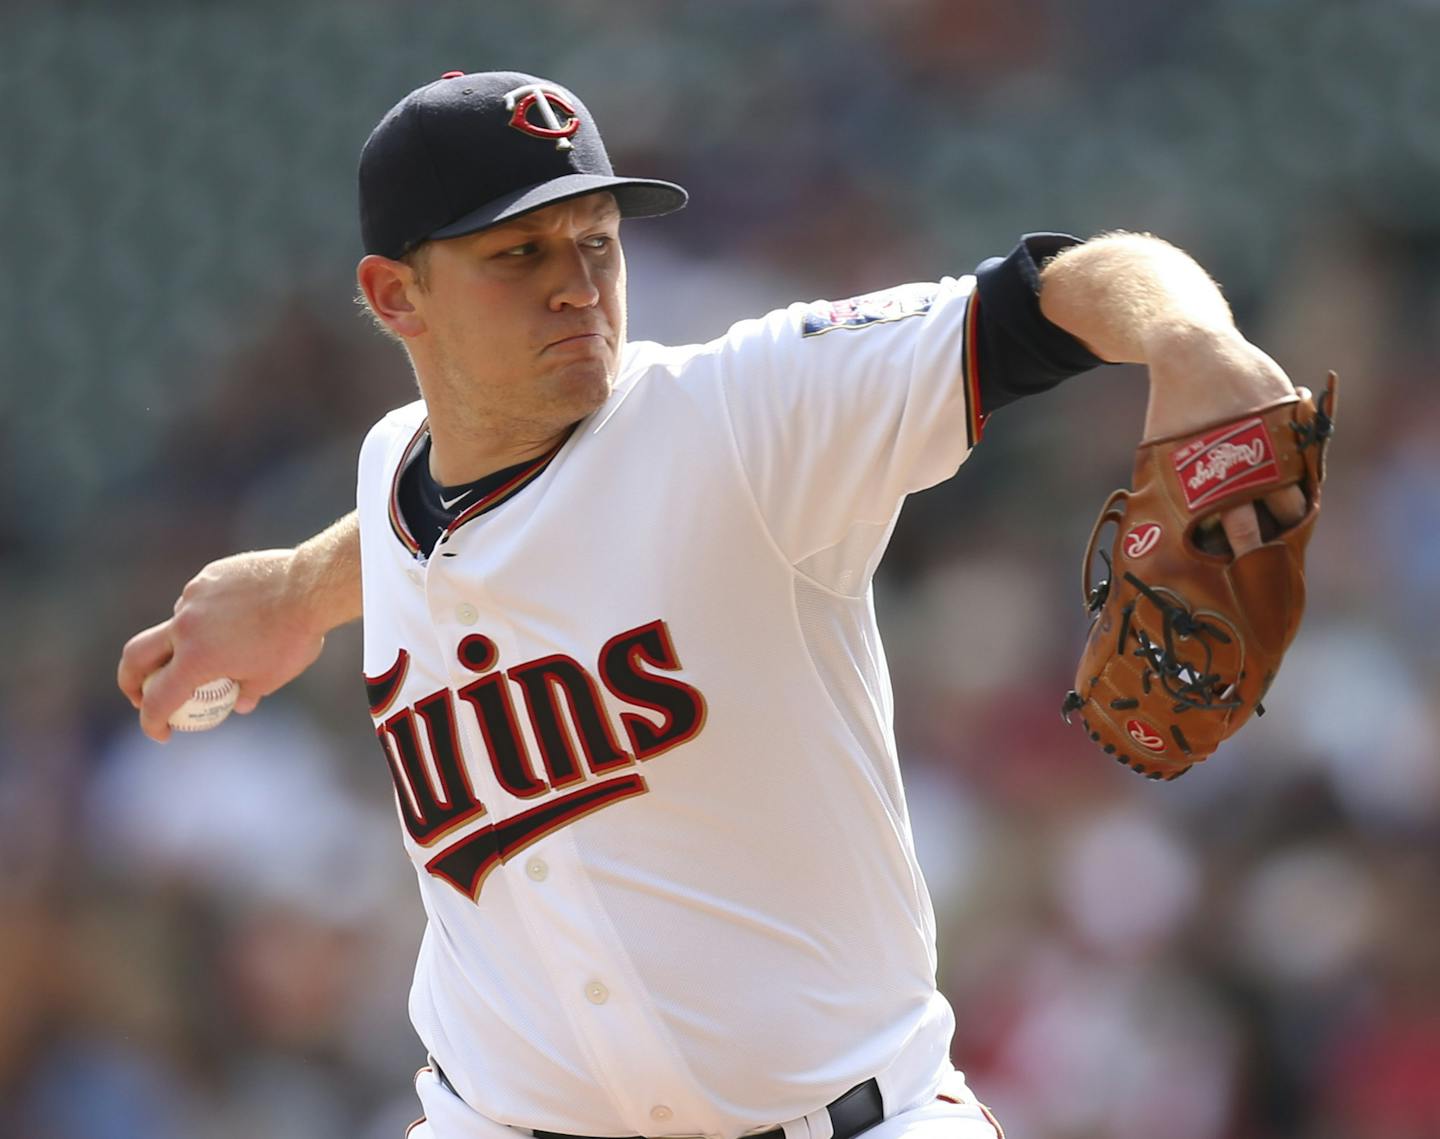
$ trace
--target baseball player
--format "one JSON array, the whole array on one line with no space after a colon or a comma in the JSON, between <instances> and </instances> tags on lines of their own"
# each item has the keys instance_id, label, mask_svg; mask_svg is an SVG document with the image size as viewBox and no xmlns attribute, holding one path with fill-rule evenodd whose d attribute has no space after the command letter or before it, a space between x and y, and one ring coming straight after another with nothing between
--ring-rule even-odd
<instances>
[{"instance_id":1,"label":"baseball player","mask_svg":"<svg viewBox=\"0 0 1440 1139\"><path fill-rule=\"evenodd\" d=\"M590 112L570 90L530 75L449 73L403 98L374 129L360 159L361 289L376 319L409 353L422 398L383 417L360 448L357 512L295 550L246 553L211 565L186 587L173 616L127 644L118 677L152 737L198 681L228 674L241 682L243 712L305 668L337 624L364 614L364 678L380 750L394 782L398 818L428 916L409 1007L429 1059L415 1081L425 1115L412 1134L439 1139L624 1136L989 1139L1000 1130L948 1060L955 1013L935 985L934 917L913 849L891 725L892 698L869 585L906 495L955 474L995 409L1107 360L1150 365L1149 434L1173 432L1294 389L1276 364L1240 336L1216 287L1186 255L1154 238L1033 235L971 275L788 308L740 323L707 345L627 343L622 219L676 211L687 195L671 182L614 176ZM1234 548L1253 542L1254 509L1224 519Z\"/></svg>"}]
</instances>

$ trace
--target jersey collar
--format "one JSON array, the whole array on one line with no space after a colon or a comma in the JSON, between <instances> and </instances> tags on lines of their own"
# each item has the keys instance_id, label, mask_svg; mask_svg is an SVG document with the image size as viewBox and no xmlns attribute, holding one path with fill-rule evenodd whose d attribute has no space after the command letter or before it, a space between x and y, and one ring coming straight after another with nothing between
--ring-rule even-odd
<instances>
[{"instance_id":1,"label":"jersey collar","mask_svg":"<svg viewBox=\"0 0 1440 1139\"><path fill-rule=\"evenodd\" d=\"M511 477L476 500L451 521L437 543L442 544L461 526L490 511L512 498L542 474L573 434L574 425L551 449L520 467ZM400 485L403 474L429 439L428 418L420 424L402 453L391 480L388 511L391 528L395 536L413 557L421 556L421 546L407 524L400 506Z\"/></svg>"}]
</instances>

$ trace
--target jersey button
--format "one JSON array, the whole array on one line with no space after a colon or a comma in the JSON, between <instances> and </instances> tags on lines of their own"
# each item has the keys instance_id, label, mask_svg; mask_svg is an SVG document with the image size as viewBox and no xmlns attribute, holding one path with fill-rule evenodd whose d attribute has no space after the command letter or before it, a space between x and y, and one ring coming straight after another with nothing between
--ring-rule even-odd
<instances>
[{"instance_id":1,"label":"jersey button","mask_svg":"<svg viewBox=\"0 0 1440 1139\"><path fill-rule=\"evenodd\" d=\"M548 875L548 865L544 860L538 857L533 857L526 863L526 873L529 878L537 882L544 881Z\"/></svg>"},{"instance_id":2,"label":"jersey button","mask_svg":"<svg viewBox=\"0 0 1440 1139\"><path fill-rule=\"evenodd\" d=\"M477 622L479 614L475 606L468 603L463 603L456 608L455 612L456 620L461 624L467 626L472 626Z\"/></svg>"},{"instance_id":3,"label":"jersey button","mask_svg":"<svg viewBox=\"0 0 1440 1139\"><path fill-rule=\"evenodd\" d=\"M608 1000L609 992L605 985L597 981L591 981L585 987L585 996L590 1003L597 1005L603 1004Z\"/></svg>"},{"instance_id":4,"label":"jersey button","mask_svg":"<svg viewBox=\"0 0 1440 1139\"><path fill-rule=\"evenodd\" d=\"M661 1122L667 1121L672 1118L673 1114L672 1110L668 1106L662 1105L655 1105L650 1111L650 1117L654 1120Z\"/></svg>"},{"instance_id":5,"label":"jersey button","mask_svg":"<svg viewBox=\"0 0 1440 1139\"><path fill-rule=\"evenodd\" d=\"M421 573L418 569L412 568L407 571L407 575L412 582L413 583L417 584L421 583L422 577Z\"/></svg>"}]
</instances>

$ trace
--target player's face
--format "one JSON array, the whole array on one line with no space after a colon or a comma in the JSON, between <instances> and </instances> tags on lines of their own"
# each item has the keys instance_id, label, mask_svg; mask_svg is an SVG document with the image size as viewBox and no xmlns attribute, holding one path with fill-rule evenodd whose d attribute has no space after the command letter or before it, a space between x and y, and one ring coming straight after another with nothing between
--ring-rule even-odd
<instances>
[{"instance_id":1,"label":"player's face","mask_svg":"<svg viewBox=\"0 0 1440 1139\"><path fill-rule=\"evenodd\" d=\"M433 243L429 252L425 288L416 305L424 321L438 377L457 413L532 424L538 430L560 430L599 407L609 395L625 339L625 266L619 239L620 214L611 194L602 192L564 201L479 233Z\"/></svg>"}]
</instances>

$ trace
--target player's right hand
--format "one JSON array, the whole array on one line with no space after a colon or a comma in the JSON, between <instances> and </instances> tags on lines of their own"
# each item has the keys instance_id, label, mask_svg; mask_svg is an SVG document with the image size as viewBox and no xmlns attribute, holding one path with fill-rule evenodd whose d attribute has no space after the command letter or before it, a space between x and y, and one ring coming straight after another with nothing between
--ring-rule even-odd
<instances>
[{"instance_id":1,"label":"player's right hand","mask_svg":"<svg viewBox=\"0 0 1440 1139\"><path fill-rule=\"evenodd\" d=\"M140 726L147 736L162 743L170 737L169 717L200 685L223 675L237 680L241 689L235 711L245 713L314 663L324 646L324 632L315 630L290 574L294 550L268 550L237 554L209 564L184 587L170 618L137 634L126 643L117 670L117 684L139 713Z\"/></svg>"}]
</instances>

